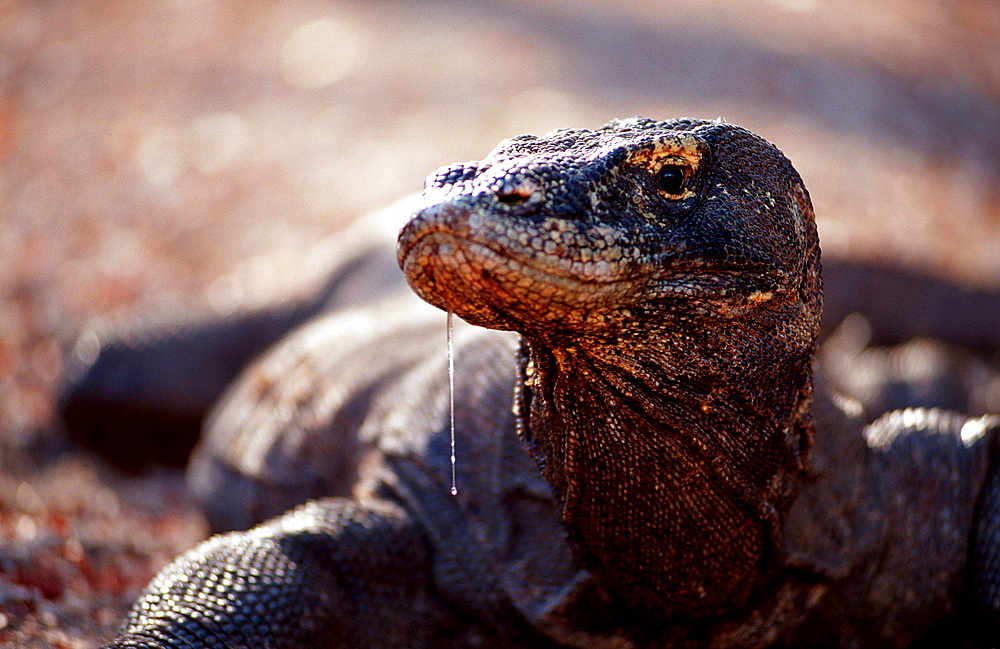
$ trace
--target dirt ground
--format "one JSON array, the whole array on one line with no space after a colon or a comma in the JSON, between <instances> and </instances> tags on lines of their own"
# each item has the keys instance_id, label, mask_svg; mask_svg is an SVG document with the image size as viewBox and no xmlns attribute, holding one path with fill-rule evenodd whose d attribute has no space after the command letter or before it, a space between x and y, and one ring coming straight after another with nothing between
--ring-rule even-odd
<instances>
[{"instance_id":1,"label":"dirt ground","mask_svg":"<svg viewBox=\"0 0 1000 649\"><path fill-rule=\"evenodd\" d=\"M814 197L825 251L927 270L972 285L1000 287L1000 4L994 0L769 0L765 2L710 0L384 0L380 1L94 0L0 0L0 647L84 648L108 638L145 582L166 561L204 536L205 527L176 469L128 476L63 440L55 414L55 400L66 354L85 354L98 334L181 314L204 318L258 304L304 283L312 245L366 212L419 189L424 176L439 165L482 156L504 137L566 126L597 126L613 117L720 117L750 127L778 144L797 165Z\"/></svg>"}]
</instances>

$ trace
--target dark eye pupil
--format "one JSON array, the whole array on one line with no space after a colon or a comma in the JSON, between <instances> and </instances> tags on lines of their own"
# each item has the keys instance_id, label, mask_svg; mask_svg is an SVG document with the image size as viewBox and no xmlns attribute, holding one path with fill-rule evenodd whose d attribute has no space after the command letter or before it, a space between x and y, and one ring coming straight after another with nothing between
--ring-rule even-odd
<instances>
[{"instance_id":1,"label":"dark eye pupil","mask_svg":"<svg viewBox=\"0 0 1000 649\"><path fill-rule=\"evenodd\" d=\"M669 194L679 194L683 192L685 183L685 175L683 167L674 165L667 165L660 170L658 176L658 185L660 189Z\"/></svg>"}]
</instances>

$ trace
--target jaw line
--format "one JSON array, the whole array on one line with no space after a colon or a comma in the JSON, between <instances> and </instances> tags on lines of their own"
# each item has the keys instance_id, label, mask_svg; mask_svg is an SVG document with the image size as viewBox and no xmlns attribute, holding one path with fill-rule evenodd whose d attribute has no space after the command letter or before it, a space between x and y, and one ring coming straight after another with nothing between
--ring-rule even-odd
<instances>
[{"instance_id":1,"label":"jaw line","mask_svg":"<svg viewBox=\"0 0 1000 649\"><path fill-rule=\"evenodd\" d=\"M562 268L557 272L530 262L513 250L440 229L434 229L409 242L400 255L404 271L409 277L411 264L417 264L420 256L435 257L436 261L422 262L423 267L438 265L450 268L455 276L445 290L434 287L432 283L410 285L423 297L440 308L453 311L464 318L463 309L448 305L442 297L451 294L464 302L461 294L471 295L468 301L487 305L495 312L507 315L506 320L519 323L525 328L542 326L582 324L598 312L611 312L617 304L631 301L627 296L636 295L646 283L644 276L622 277L582 278L577 274ZM459 257L446 261L442 252ZM466 285L456 288L454 278Z\"/></svg>"},{"instance_id":2,"label":"jaw line","mask_svg":"<svg viewBox=\"0 0 1000 649\"><path fill-rule=\"evenodd\" d=\"M725 300L714 288L712 279L735 273L741 274L749 269L712 267L686 260L682 250L653 252L643 265L601 260L566 264L549 264L542 254L528 254L518 242L497 241L485 236L475 236L478 227L470 227L469 210L437 205L424 212L430 216L414 230L405 227L400 237L399 263L409 277L411 268L448 267L453 276L449 287L445 282L436 287L427 282L410 285L426 300L445 310L449 308L441 298L445 295L492 308L497 314L510 314L504 320L532 326L548 321L545 311L560 311L568 315L559 321L582 323L597 311L611 312L638 307L647 301L633 299L640 295L654 293L661 299L690 301ZM414 267L420 257L435 258ZM578 318L569 315L575 309L581 311ZM462 309L450 309L461 316ZM467 285L457 289L458 282ZM462 217L452 223L453 216Z\"/></svg>"},{"instance_id":3,"label":"jaw line","mask_svg":"<svg viewBox=\"0 0 1000 649\"><path fill-rule=\"evenodd\" d=\"M490 243L442 229L434 229L419 236L408 245L401 256L401 260L404 265L410 263L414 250L422 246L437 244L441 246L454 245L468 257L479 259L490 259L492 267L509 267L516 271L525 271L542 282L553 286L580 289L586 293L590 287L611 287L631 285L648 282L651 275L634 272L615 276L607 273L603 276L583 276L569 268L539 264L537 260L509 247ZM575 262L581 264L588 263L594 265L599 262Z\"/></svg>"}]
</instances>

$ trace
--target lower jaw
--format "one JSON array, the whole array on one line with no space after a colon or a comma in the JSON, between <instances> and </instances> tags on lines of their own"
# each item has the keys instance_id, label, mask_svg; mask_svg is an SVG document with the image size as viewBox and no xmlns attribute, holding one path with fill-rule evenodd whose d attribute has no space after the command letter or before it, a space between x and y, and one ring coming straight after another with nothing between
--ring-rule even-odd
<instances>
[{"instance_id":1,"label":"lower jaw","mask_svg":"<svg viewBox=\"0 0 1000 649\"><path fill-rule=\"evenodd\" d=\"M537 328L577 328L597 325L609 319L601 316L612 311L609 307L631 292L631 286L625 282L585 282L546 272L505 256L484 245L448 233L436 232L423 237L411 245L402 260L402 268L412 289L423 299L443 310L450 311L471 323L490 328L521 331Z\"/></svg>"}]
</instances>

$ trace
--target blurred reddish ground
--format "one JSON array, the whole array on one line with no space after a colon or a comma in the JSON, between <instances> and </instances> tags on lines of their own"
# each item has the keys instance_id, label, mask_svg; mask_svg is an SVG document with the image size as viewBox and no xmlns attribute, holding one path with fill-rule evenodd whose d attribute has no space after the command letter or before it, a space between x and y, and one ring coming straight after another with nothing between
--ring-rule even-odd
<instances>
[{"instance_id":1,"label":"blurred reddish ground","mask_svg":"<svg viewBox=\"0 0 1000 649\"><path fill-rule=\"evenodd\" d=\"M505 136L566 126L596 126L617 115L722 117L758 130L793 158L813 193L827 251L915 266L971 283L1000 287L1000 4L993 0L798 0L740 1L447 0L331 1L137 0L130 2L0 0L0 647L90 647L113 631L137 591L164 562L202 537L205 529L177 474L164 470L140 477L126 477L63 442L52 413L64 355L80 340L140 320L231 311L295 288L306 279L310 246L366 211L419 189L424 176L438 165L481 156Z\"/></svg>"}]
</instances>

